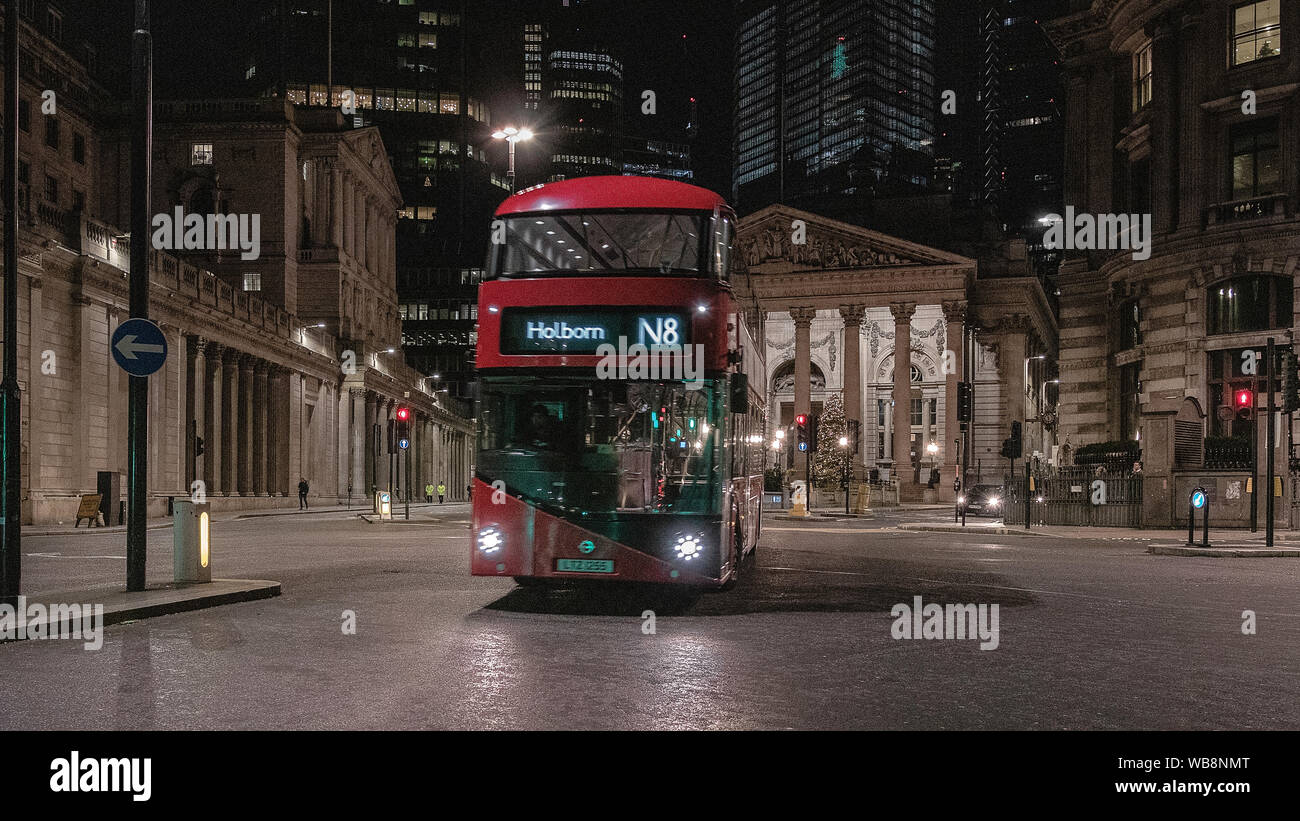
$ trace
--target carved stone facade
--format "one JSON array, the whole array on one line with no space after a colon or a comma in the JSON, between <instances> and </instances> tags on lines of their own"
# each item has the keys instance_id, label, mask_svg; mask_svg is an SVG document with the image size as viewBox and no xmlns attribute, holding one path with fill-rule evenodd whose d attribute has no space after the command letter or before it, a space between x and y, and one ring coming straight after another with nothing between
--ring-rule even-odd
<instances>
[{"instance_id":1,"label":"carved stone facade","mask_svg":"<svg viewBox=\"0 0 1300 821\"><path fill-rule=\"evenodd\" d=\"M1268 46L1269 32L1279 32L1285 43L1300 32L1300 5L1277 2L1278 18L1265 20L1271 9L1231 0L1149 3L1136 0L1099 0L1049 24L1049 33L1066 56L1065 204L1081 214L1149 213L1152 221L1151 258L1136 261L1128 251L1074 252L1065 259L1059 276L1061 339L1061 430L1072 446L1123 439L1140 441L1145 478L1144 513L1150 523L1168 525L1181 515L1184 488L1172 479L1176 471L1199 467L1199 436L1250 436L1247 424L1217 418L1235 387L1248 387L1254 379L1234 366L1243 351L1263 349L1269 336L1284 346L1300 324L1295 272L1300 259L1300 157L1295 150L1300 129L1300 61L1292 51ZM1201 428L1180 456L1175 452L1172 419ZM1150 79L1137 85L1131 73L1138 54L1149 54ZM1239 36L1237 12L1261 15ZM1286 465L1284 431L1275 458ZM1261 467L1267 455L1263 446L1257 448Z\"/></svg>"},{"instance_id":2,"label":"carved stone facade","mask_svg":"<svg viewBox=\"0 0 1300 821\"><path fill-rule=\"evenodd\" d=\"M997 454L1011 418L1031 420L1038 395L1024 393L1029 360L1020 355L1016 368L998 370L991 347L1001 342L1023 351L1054 350L1055 325L1037 280L1009 279L977 283L975 261L784 206L773 206L741 219L737 238L746 275L739 279L738 295L744 305L754 301L766 314L764 328L769 379L769 429L790 426L796 413L815 412L832 393L842 394L846 417L861 422L861 448L853 464L857 474L878 466L902 467L904 486L925 480L931 463L941 471L941 498L949 498L962 445L956 410L956 385L963 377L976 383L976 417L965 440L968 480L975 480L980 467L992 478L1000 468ZM1008 401L1004 386L1018 375L1017 403ZM802 469L802 458L786 452L784 466ZM1027 455L1041 446L1028 430ZM965 368L966 347L979 352ZM802 230L812 249L794 242ZM1032 320L1005 320L1018 313Z\"/></svg>"},{"instance_id":3,"label":"carved stone facade","mask_svg":"<svg viewBox=\"0 0 1300 821\"><path fill-rule=\"evenodd\" d=\"M149 380L148 515L166 516L169 499L201 491L215 510L293 506L300 478L308 481L313 504L367 503L372 486L407 489L406 477L391 475L381 430L399 403L412 408L410 483L417 499L425 482L447 481L450 499L463 500L471 471L473 422L448 411L427 379L384 350L399 343L392 247L398 192L377 132L297 119L279 103L224 101L190 109L179 103L157 103L154 213L209 204L214 213L259 213L262 218L259 259L242 261L238 252L149 252L150 315L167 337L168 360ZM126 134L98 124L77 103L59 101L64 139L52 145L43 126L20 135L19 152L33 179L58 178L45 188L52 196L20 217L19 312L23 521L34 523L71 523L81 494L94 492L99 471L127 474L127 375L112 359L109 340L128 313L130 244L153 238L128 236ZM19 93L34 112L39 110L42 87L24 77ZM64 54L27 29L29 46L64 60ZM55 192L70 190L78 196L66 201Z\"/></svg>"}]
</instances>

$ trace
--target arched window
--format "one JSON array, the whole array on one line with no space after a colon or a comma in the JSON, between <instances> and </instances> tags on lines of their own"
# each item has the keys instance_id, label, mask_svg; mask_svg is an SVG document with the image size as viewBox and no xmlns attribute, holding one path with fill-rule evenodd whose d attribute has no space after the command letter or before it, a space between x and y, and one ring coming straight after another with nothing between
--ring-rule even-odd
<instances>
[{"instance_id":1,"label":"arched window","mask_svg":"<svg viewBox=\"0 0 1300 821\"><path fill-rule=\"evenodd\" d=\"M1290 278L1265 275L1250 275L1237 277L1215 283L1207 288L1207 321L1208 335L1290 327L1293 321L1293 283Z\"/></svg>"}]
</instances>

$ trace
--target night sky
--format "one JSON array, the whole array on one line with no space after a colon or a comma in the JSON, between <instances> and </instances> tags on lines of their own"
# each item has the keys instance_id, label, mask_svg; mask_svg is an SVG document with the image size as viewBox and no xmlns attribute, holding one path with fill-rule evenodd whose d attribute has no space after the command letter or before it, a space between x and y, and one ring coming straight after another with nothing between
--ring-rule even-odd
<instances>
[{"instance_id":1,"label":"night sky","mask_svg":"<svg viewBox=\"0 0 1300 821\"><path fill-rule=\"evenodd\" d=\"M627 132L640 136L682 141L682 130L689 116L689 97L697 97L698 130L692 146L696 183L726 195L730 193L733 89L733 3L692 0L607 0L608 13L602 13L607 35L625 63L625 91ZM228 46L239 42L248 15L239 10L267 0L235 0L219 4L206 0L173 0L151 3L156 95L160 98L193 98L229 96L228 83L239 76L240 54ZM101 60L119 63L125 82L129 66L132 0L105 0L70 14L86 22L85 37L100 44ZM659 116L651 122L640 114L641 92L646 89L656 90ZM512 59L498 98L521 83L521 70ZM510 3L493 0L470 3L479 12L490 5L506 11ZM490 91L487 95L498 115L509 110Z\"/></svg>"}]
</instances>

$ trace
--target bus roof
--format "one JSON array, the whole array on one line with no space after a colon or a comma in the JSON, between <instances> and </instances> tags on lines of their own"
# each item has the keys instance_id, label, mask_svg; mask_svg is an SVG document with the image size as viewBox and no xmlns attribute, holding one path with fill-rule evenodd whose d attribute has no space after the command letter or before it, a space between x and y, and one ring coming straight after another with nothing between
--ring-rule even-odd
<instances>
[{"instance_id":1,"label":"bus roof","mask_svg":"<svg viewBox=\"0 0 1300 821\"><path fill-rule=\"evenodd\" d=\"M716 206L726 206L724 198L707 189L675 181L649 177L608 175L576 178L531 187L508 197L497 209L496 216L563 210L602 210L630 208L713 211Z\"/></svg>"}]
</instances>

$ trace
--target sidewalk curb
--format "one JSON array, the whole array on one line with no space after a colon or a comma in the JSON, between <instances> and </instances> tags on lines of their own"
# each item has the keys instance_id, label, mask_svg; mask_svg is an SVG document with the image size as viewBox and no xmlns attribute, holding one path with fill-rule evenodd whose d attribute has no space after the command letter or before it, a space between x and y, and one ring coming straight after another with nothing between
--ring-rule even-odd
<instances>
[{"instance_id":1,"label":"sidewalk curb","mask_svg":"<svg viewBox=\"0 0 1300 821\"><path fill-rule=\"evenodd\" d=\"M1209 548L1193 546L1167 546L1153 545L1148 547L1147 552L1154 555L1175 556L1201 556L1219 558L1262 558L1285 557L1300 557L1300 548L1245 548L1241 547Z\"/></svg>"},{"instance_id":2,"label":"sidewalk curb","mask_svg":"<svg viewBox=\"0 0 1300 821\"><path fill-rule=\"evenodd\" d=\"M912 523L905 523L896 526L898 530L936 532L966 534L980 534L1033 536L1053 538L1068 538L1063 535L1039 530L1027 530L1004 526L991 527L981 526L963 528L959 525L936 525Z\"/></svg>"}]
</instances>

